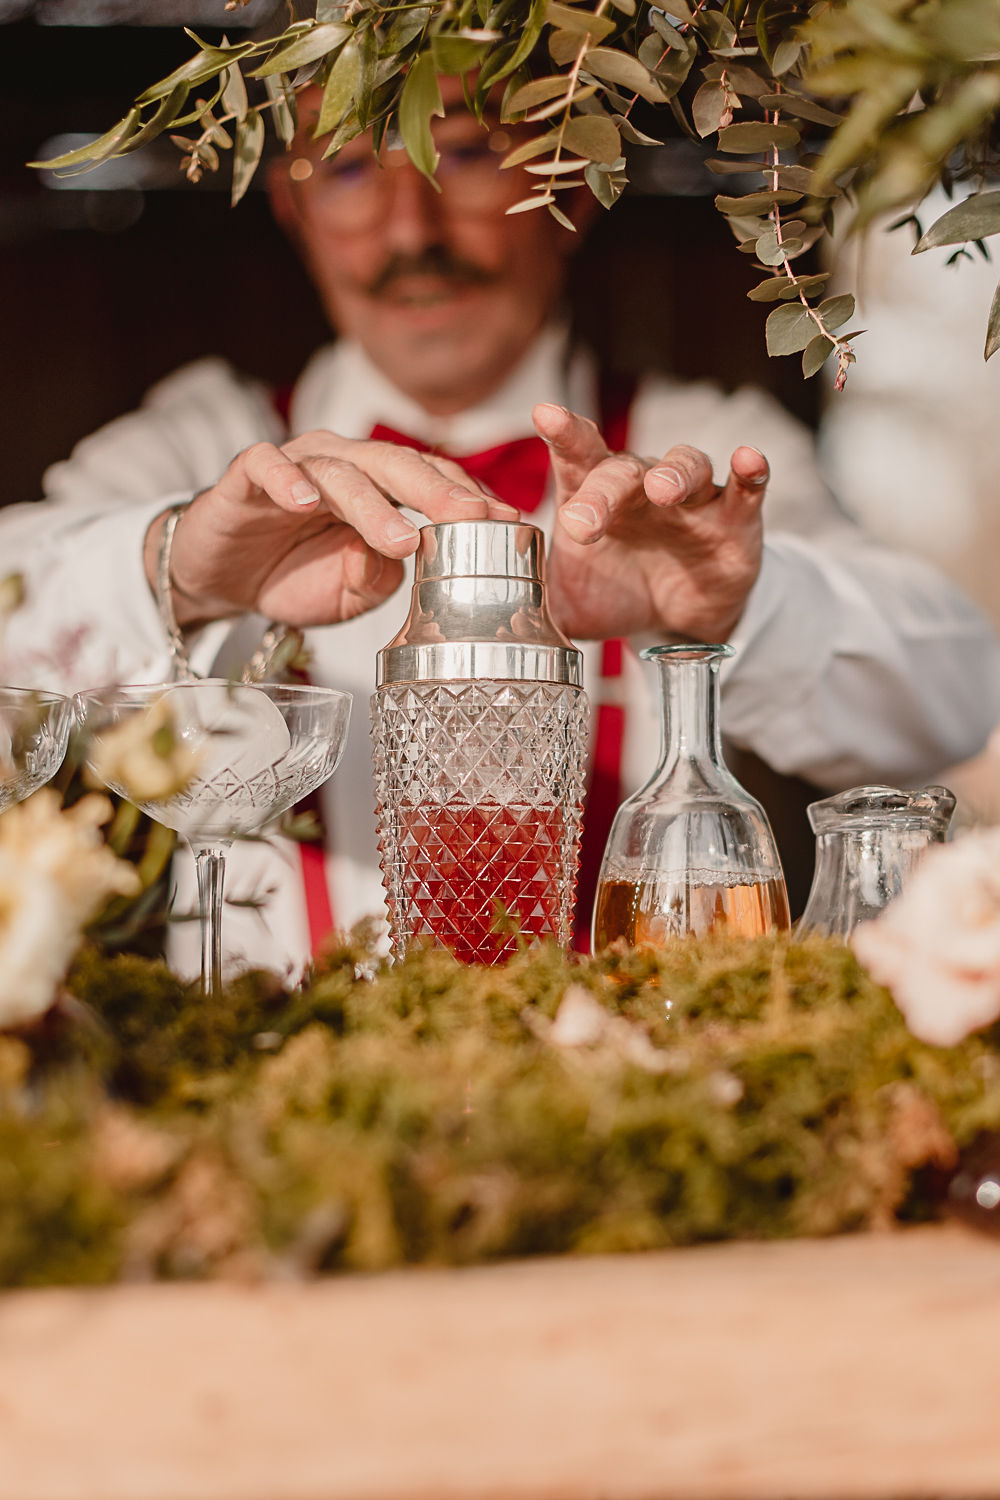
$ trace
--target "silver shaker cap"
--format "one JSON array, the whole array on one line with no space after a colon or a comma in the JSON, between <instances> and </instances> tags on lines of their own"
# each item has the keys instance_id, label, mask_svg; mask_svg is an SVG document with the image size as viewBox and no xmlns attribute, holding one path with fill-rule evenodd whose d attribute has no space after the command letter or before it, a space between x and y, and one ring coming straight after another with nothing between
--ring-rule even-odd
<instances>
[{"instance_id":1,"label":"silver shaker cap","mask_svg":"<svg viewBox=\"0 0 1000 1500\"><path fill-rule=\"evenodd\" d=\"M530 524L482 520L438 523L421 528L409 614L400 632L377 655L376 684L477 679L551 682L582 686L582 654L555 625L549 616L545 593L543 532Z\"/></svg>"}]
</instances>

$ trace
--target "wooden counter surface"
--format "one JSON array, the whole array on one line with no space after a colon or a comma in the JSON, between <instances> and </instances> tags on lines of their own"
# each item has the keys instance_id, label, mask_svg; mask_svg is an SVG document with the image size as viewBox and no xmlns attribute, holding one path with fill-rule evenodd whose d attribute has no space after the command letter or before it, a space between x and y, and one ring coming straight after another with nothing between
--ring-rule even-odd
<instances>
[{"instance_id":1,"label":"wooden counter surface","mask_svg":"<svg viewBox=\"0 0 1000 1500\"><path fill-rule=\"evenodd\" d=\"M718 1246L632 1257L533 1261L465 1271L414 1271L301 1285L179 1285L10 1293L0 1296L0 1500L571 1500L775 1500L802 1496L826 1500L1000 1497L1000 1242L951 1226L823 1241Z\"/></svg>"}]
</instances>

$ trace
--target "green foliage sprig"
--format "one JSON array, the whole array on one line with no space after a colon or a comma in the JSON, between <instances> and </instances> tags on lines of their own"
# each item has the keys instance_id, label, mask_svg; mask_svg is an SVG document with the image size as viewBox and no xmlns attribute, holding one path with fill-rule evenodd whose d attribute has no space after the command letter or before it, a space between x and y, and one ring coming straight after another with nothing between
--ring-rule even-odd
<instances>
[{"instance_id":1,"label":"green foliage sprig","mask_svg":"<svg viewBox=\"0 0 1000 1500\"><path fill-rule=\"evenodd\" d=\"M296 95L309 83L323 88L316 136L327 140L326 156L368 130L376 150L385 142L402 145L420 170L432 177L438 161L430 122L441 110L439 75L462 76L470 109L482 119L487 101L502 89L502 119L538 128L502 162L536 180L511 213L544 209L572 230L570 191L585 184L605 208L614 204L627 183L625 148L656 143L632 121L638 103L669 109L678 127L696 142L712 137L719 153L709 164L715 172L762 179L749 190L715 197L743 252L752 256L763 278L747 295L772 307L766 323L767 350L774 356L800 353L807 378L835 355L841 387L853 358L853 296L825 297L826 274L802 274L795 262L833 227L834 211L847 200L861 229L888 210L921 229L917 251L938 245L979 246L1000 231L1000 192L989 189L1000 158L996 121L1000 97L1000 6L993 0L669 0L456 0L317 0L283 29L256 39L210 44L189 31L197 50L187 62L140 94L126 116L97 141L39 165L60 171L84 170L171 131L191 180L219 167L220 153L232 151L232 202L244 195L264 151L267 118L287 146L296 130ZM923 234L917 213L926 194L938 184L966 195ZM1000 287L989 314L985 357L1000 347Z\"/></svg>"},{"instance_id":2,"label":"green foliage sprig","mask_svg":"<svg viewBox=\"0 0 1000 1500\"><path fill-rule=\"evenodd\" d=\"M522 952L501 968L463 967L441 950L414 954L391 968L374 959L360 932L331 949L303 989L289 994L272 975L247 975L208 1000L156 963L84 953L71 973L62 1009L29 1032L0 1038L0 1286L158 1276L301 1275L411 1263L462 1264L514 1255L637 1250L740 1237L769 1238L858 1230L934 1214L921 1168L950 1169L960 1148L1000 1124L1000 1061L989 1038L973 1037L952 1050L937 1050L913 1039L892 1002L839 943L778 940L681 942L663 952L611 952L576 963L551 946ZM571 1002L587 1012L587 1027L561 1028L562 1008Z\"/></svg>"}]
</instances>

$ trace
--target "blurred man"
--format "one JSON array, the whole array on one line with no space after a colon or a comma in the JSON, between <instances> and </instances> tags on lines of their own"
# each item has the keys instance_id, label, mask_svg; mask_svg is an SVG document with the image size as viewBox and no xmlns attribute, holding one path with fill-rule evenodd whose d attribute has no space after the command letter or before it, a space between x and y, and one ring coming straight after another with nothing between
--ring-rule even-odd
<instances>
[{"instance_id":1,"label":"blurred man","mask_svg":"<svg viewBox=\"0 0 1000 1500\"><path fill-rule=\"evenodd\" d=\"M328 929L381 909L365 712L377 649L395 634L407 607L399 588L422 520L525 516L548 530L551 607L564 631L584 642L588 685L597 706L595 789L589 803L591 867L618 796L647 777L655 761L657 718L631 645L678 636L735 644L722 696L727 734L775 766L833 788L869 779L912 783L979 748L1000 715L1000 652L978 613L932 569L872 544L841 515L815 469L809 437L763 393L648 380L632 393L607 391L588 356L568 349L559 303L574 238L544 211L506 214L527 190L522 172L497 170L511 137L494 119L485 132L464 109L457 80L443 80L447 116L437 124L440 192L396 149L375 160L363 138L326 163L306 133L271 175L272 207L306 262L340 340L313 357L293 391L280 396L249 384L218 360L191 365L155 387L141 410L94 434L48 474L46 511L24 506L0 515L4 565L25 573L29 601L10 631L14 651L52 656L61 633L87 627L69 685L158 679L168 670L163 610L155 595L167 514L180 503L168 566L173 608L199 672L235 675L273 619L304 629L315 681L353 690L357 699L350 748L323 797L327 839L323 889L303 877L295 847L244 845L232 862L232 895L268 894L262 912L233 912L226 937L235 956L295 967ZM594 209L585 194L573 206L579 223ZM760 511L771 472L766 541Z\"/></svg>"}]
</instances>

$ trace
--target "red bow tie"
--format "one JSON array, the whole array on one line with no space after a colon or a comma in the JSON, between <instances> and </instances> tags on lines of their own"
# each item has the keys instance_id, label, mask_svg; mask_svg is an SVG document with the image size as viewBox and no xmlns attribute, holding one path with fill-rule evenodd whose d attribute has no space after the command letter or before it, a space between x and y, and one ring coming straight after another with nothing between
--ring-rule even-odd
<instances>
[{"instance_id":1,"label":"red bow tie","mask_svg":"<svg viewBox=\"0 0 1000 1500\"><path fill-rule=\"evenodd\" d=\"M411 447L420 452L433 453L451 458L461 466L472 479L493 491L499 498L525 512L534 511L542 501L549 474L549 452L541 437L532 436L501 444L474 454L455 455L379 424L373 428L370 438Z\"/></svg>"}]
</instances>

